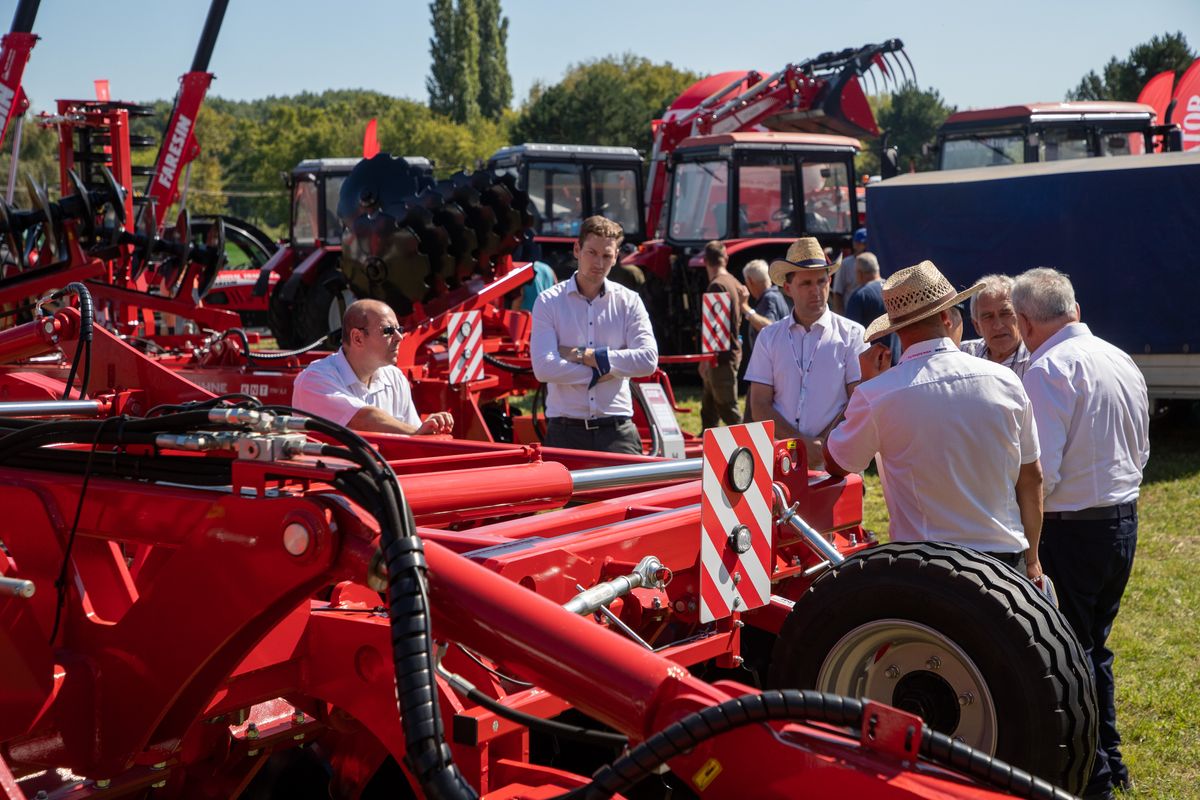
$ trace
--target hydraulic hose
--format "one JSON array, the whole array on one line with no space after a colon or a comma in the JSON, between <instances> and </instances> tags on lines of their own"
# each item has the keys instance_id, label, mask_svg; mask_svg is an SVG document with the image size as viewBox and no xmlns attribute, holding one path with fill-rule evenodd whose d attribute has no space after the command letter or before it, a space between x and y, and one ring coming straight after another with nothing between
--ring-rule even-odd
<instances>
[{"instance_id":1,"label":"hydraulic hose","mask_svg":"<svg viewBox=\"0 0 1200 800\"><path fill-rule=\"evenodd\" d=\"M515 374L533 374L532 367L522 367L502 360L492 355L485 352L482 355L485 362L501 370Z\"/></svg>"},{"instance_id":2,"label":"hydraulic hose","mask_svg":"<svg viewBox=\"0 0 1200 800\"><path fill-rule=\"evenodd\" d=\"M562 795L563 800L599 800L627 791L661 765L709 739L739 727L775 720L809 721L848 727L861 727L863 715L863 701L815 691L789 689L744 695L693 713L672 724L597 772L589 784ZM1042 780L923 726L920 751L927 759L965 772L973 777L1018 796L1038 800L1071 800L1072 795Z\"/></svg>"},{"instance_id":3,"label":"hydraulic hose","mask_svg":"<svg viewBox=\"0 0 1200 800\"><path fill-rule=\"evenodd\" d=\"M70 399L71 390L82 355L84 362L83 380L78 394L81 399L85 397L90 379L92 343L94 331L94 307L92 298L86 286L80 282L73 282L50 295L55 301L68 293L75 294L79 301L80 322L80 333L62 399Z\"/></svg>"},{"instance_id":4,"label":"hydraulic hose","mask_svg":"<svg viewBox=\"0 0 1200 800\"><path fill-rule=\"evenodd\" d=\"M340 330L331 332L323 336L319 339L298 349L286 351L251 351L249 340L245 331L241 328L232 328L224 332L226 336L232 335L237 337L241 343L248 363L253 364L262 361L283 360L306 353L318 348L328 340L336 335L340 335Z\"/></svg>"}]
</instances>

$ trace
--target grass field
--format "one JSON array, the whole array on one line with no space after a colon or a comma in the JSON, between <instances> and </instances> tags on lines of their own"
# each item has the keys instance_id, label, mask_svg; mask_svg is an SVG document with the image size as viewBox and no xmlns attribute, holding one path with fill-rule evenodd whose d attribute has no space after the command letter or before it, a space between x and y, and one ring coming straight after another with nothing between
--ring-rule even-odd
<instances>
[{"instance_id":1,"label":"grass field","mask_svg":"<svg viewBox=\"0 0 1200 800\"><path fill-rule=\"evenodd\" d=\"M1200 797L1200 576L1200 534L1196 531L1200 514L1200 410L1194 408L1191 414L1155 422L1151 430L1151 453L1139 504L1139 542L1133 574L1109 643L1116 655L1115 667L1118 721L1125 742L1123 749L1135 787L1123 797L1139 800L1180 800ZM868 474L864 521L867 527L882 532L887 529L887 514L875 475ZM698 388L676 387L679 404L692 407L690 413L679 416L684 429L695 434L700 431Z\"/></svg>"}]
</instances>

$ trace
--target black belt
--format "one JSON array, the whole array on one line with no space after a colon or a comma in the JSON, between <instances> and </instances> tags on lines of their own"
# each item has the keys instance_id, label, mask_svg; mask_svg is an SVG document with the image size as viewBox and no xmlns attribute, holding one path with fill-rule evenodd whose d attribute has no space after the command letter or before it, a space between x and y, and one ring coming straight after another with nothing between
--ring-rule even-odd
<instances>
[{"instance_id":1,"label":"black belt","mask_svg":"<svg viewBox=\"0 0 1200 800\"><path fill-rule=\"evenodd\" d=\"M1097 507L1072 511L1065 511L1045 512L1043 516L1045 520L1091 521L1128 518L1135 516L1137 512L1137 505L1136 500L1116 505Z\"/></svg>"},{"instance_id":2,"label":"black belt","mask_svg":"<svg viewBox=\"0 0 1200 800\"><path fill-rule=\"evenodd\" d=\"M549 424L593 430L601 428L614 428L630 420L630 417L618 416L610 416L591 419L582 419L562 417L549 418Z\"/></svg>"}]
</instances>

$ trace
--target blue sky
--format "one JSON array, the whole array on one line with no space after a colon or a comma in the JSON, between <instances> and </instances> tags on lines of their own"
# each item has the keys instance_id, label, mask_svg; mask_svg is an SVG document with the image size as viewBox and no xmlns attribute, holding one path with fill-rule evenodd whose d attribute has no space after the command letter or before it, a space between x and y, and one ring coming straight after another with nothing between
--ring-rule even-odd
<instances>
[{"instance_id":1,"label":"blue sky","mask_svg":"<svg viewBox=\"0 0 1200 800\"><path fill-rule=\"evenodd\" d=\"M1061 98L1084 74L1156 34L1182 29L1194 49L1200 48L1200 0L1011 0L987 4L968 0L897 3L880 0L755 3L709 0L582 3L558 0L502 0L510 25L508 57L518 103L534 81L557 82L571 63L626 51L704 73L753 68L768 72L820 52L897 37L904 40L922 86L937 88L948 102L962 108ZM209 69L218 76L211 93L236 100L335 88L365 88L425 101L429 30L427 2L296 0L232 0ZM208 7L208 0L42 0L34 30L41 37L25 74L25 86L37 110L52 108L55 97L92 97L94 78L108 78L114 98L136 101L173 97L178 78L190 65ZM16 0L0 0L0 23L7 31Z\"/></svg>"}]
</instances>

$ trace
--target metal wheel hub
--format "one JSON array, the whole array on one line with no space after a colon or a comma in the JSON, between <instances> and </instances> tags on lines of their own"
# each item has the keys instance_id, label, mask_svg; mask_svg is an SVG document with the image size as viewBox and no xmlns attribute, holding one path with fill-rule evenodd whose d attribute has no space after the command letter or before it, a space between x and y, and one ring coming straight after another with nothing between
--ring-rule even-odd
<instances>
[{"instance_id":1,"label":"metal wheel hub","mask_svg":"<svg viewBox=\"0 0 1200 800\"><path fill-rule=\"evenodd\" d=\"M881 701L921 716L929 726L989 754L995 754L997 725L995 705L978 666L959 646L939 631L911 620L884 619L866 623L846 633L833 647L821 666L817 679L817 690Z\"/></svg>"}]
</instances>

